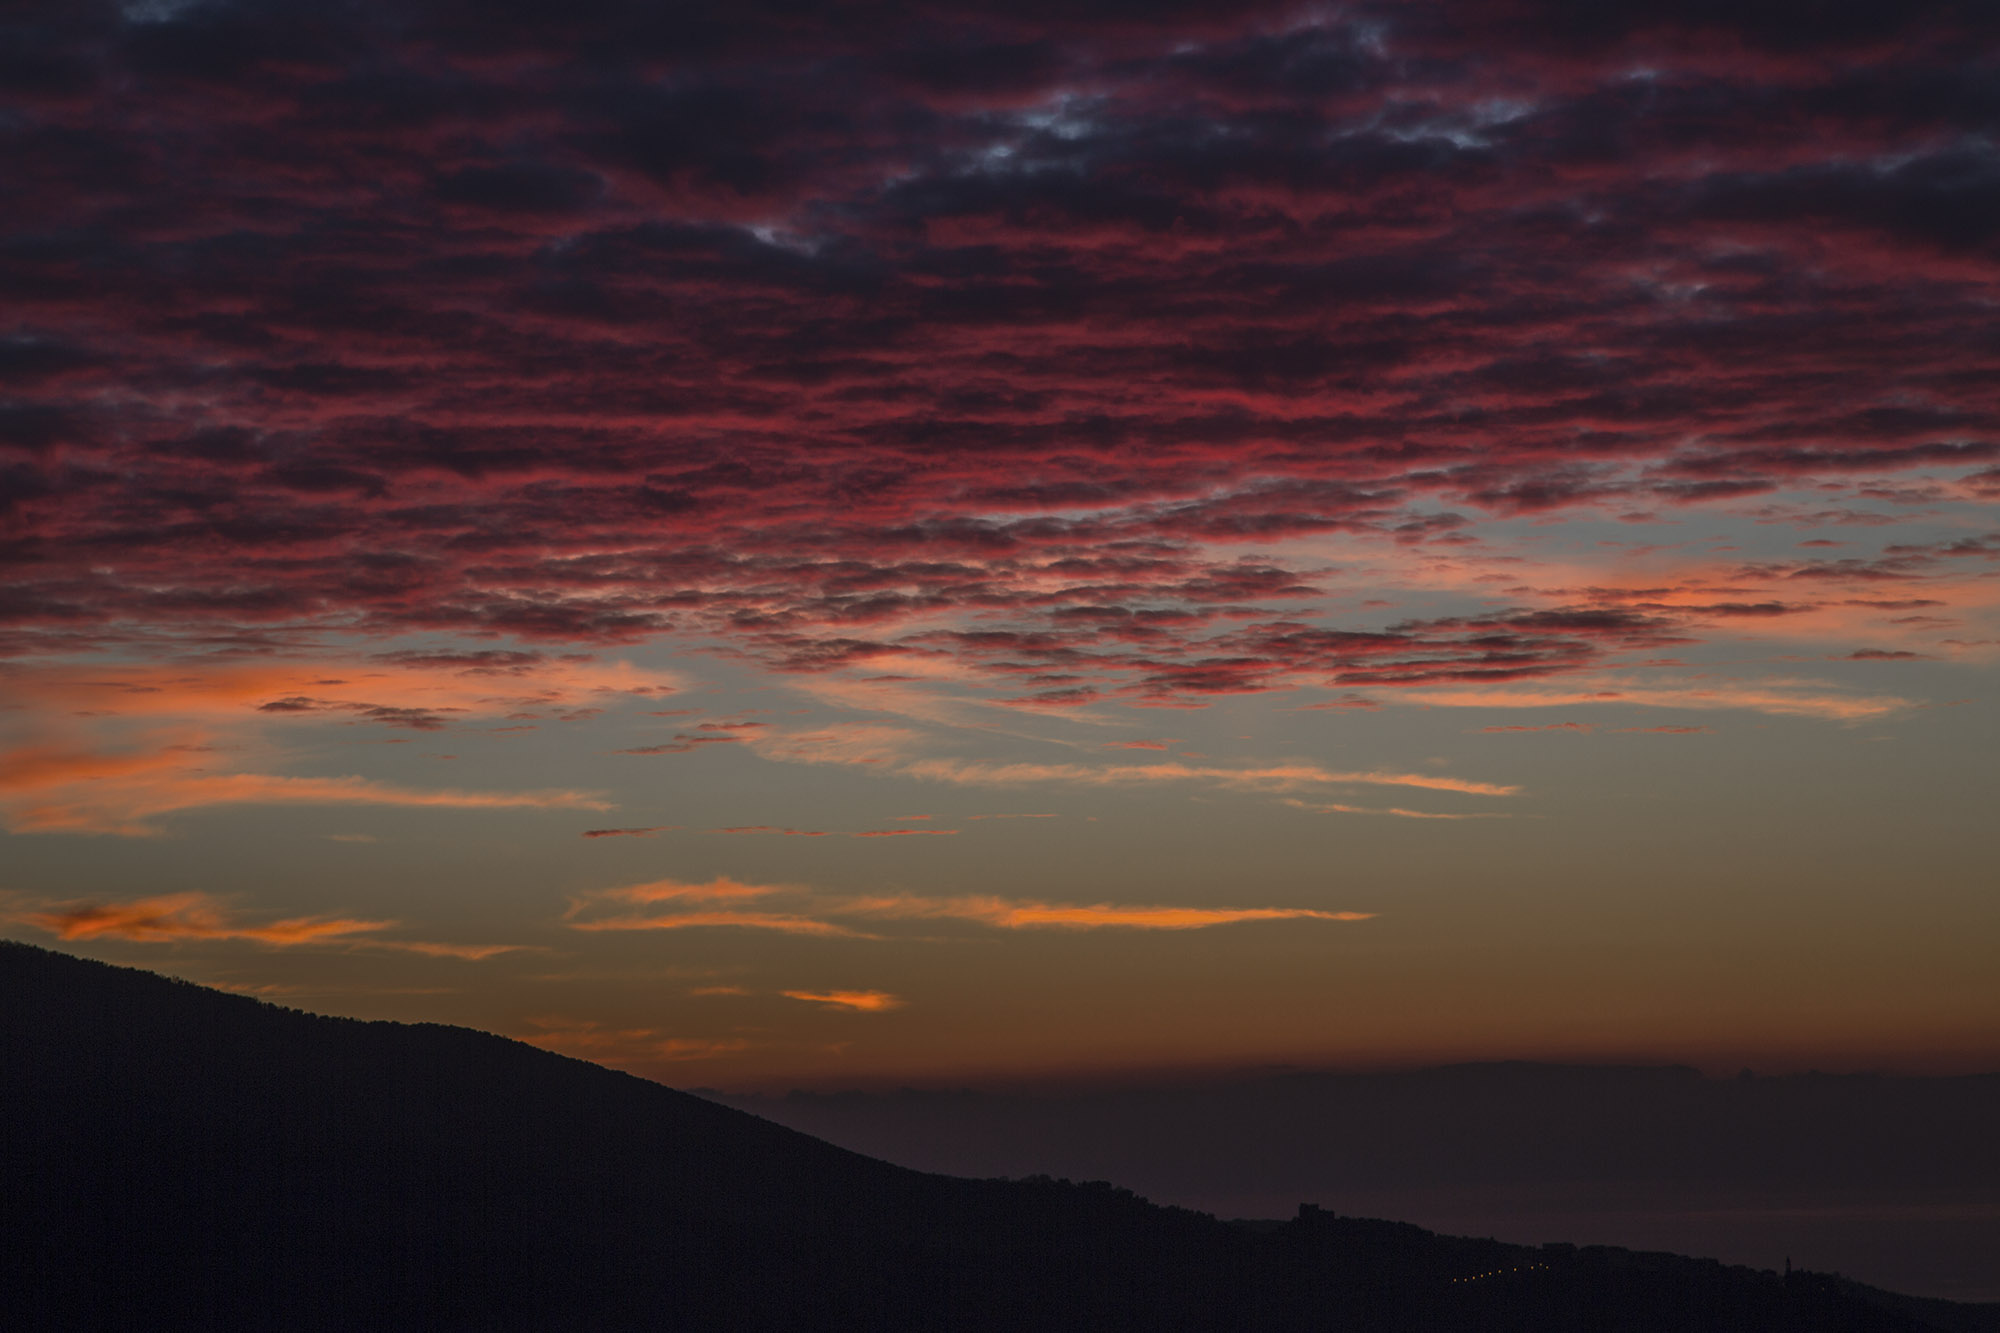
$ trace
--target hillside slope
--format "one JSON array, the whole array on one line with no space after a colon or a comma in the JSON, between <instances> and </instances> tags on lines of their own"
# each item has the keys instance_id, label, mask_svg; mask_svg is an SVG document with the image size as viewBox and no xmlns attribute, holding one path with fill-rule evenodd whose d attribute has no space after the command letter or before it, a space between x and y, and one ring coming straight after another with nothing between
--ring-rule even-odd
<instances>
[{"instance_id":1,"label":"hillside slope","mask_svg":"<svg viewBox=\"0 0 2000 1333\"><path fill-rule=\"evenodd\" d=\"M742 1328L1525 1330L1834 1330L1875 1333L1981 1326L1965 1306L1895 1312L1850 1284L1611 1250L1532 1250L1317 1214L1259 1231L1152 1205L1107 1185L961 1180L893 1167L657 1084L471 1030L320 1017L14 943L0 943L0 1326L31 1328L385 1329Z\"/></svg>"}]
</instances>

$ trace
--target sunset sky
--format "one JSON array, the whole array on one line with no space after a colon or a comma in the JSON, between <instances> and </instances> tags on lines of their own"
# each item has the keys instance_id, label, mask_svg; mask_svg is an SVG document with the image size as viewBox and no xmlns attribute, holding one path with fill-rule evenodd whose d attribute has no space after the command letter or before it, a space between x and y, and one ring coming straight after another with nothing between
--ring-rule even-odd
<instances>
[{"instance_id":1,"label":"sunset sky","mask_svg":"<svg viewBox=\"0 0 2000 1333\"><path fill-rule=\"evenodd\" d=\"M469 1024L683 1085L745 1088L1514 1058L1683 1060L1711 1069L2000 1069L2000 526L2000 20L1986 4L1670 3L1043 4L273 3L53 0L10 9L0 57L0 934L332 1013Z\"/></svg>"}]
</instances>

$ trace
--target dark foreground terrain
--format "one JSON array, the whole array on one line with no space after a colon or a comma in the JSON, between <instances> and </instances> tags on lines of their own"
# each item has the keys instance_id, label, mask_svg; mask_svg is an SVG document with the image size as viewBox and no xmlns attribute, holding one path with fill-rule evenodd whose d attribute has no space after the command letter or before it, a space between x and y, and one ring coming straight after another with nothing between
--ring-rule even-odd
<instances>
[{"instance_id":1,"label":"dark foreground terrain","mask_svg":"<svg viewBox=\"0 0 2000 1333\"><path fill-rule=\"evenodd\" d=\"M9 942L0 946L0 1327L31 1329L470 1329L767 1328L1455 1330L1854 1330L2000 1330L1992 1308L1911 1301L1815 1274L1777 1275L1698 1260L1601 1248L1523 1247L1440 1236L1402 1225L1307 1213L1288 1223L1246 1227L1151 1204L1106 1184L954 1179L894 1167L656 1084L467 1029L324 1018Z\"/></svg>"},{"instance_id":2,"label":"dark foreground terrain","mask_svg":"<svg viewBox=\"0 0 2000 1333\"><path fill-rule=\"evenodd\" d=\"M796 1091L780 1096L704 1095L854 1151L925 1171L972 1177L1051 1175L1116 1181L1148 1198L1226 1217L1286 1217L1305 1199L1336 1205L1345 1213L1404 1219L1438 1231L1536 1243L1556 1239L1709 1255L1761 1269L1797 1265L1846 1273L1889 1288L1967 1301L2000 1299L2000 1073L1960 1076L1800 1073L1709 1077L1685 1067L1508 1063L1372 1072L1288 1070L972 1089Z\"/></svg>"}]
</instances>

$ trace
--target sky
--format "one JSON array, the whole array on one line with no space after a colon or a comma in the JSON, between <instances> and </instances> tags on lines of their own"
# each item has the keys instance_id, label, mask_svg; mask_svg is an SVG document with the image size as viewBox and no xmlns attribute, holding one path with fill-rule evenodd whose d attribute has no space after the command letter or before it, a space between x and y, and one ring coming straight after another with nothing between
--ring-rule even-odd
<instances>
[{"instance_id":1,"label":"sky","mask_svg":"<svg viewBox=\"0 0 2000 1333\"><path fill-rule=\"evenodd\" d=\"M2000 620L2000 19L1981 3L1166 3L706 4L64 2L10 7L0 67L0 928L11 936L329 1013L469 1024L688 1087L836 1086L1509 1059L1686 1061L1710 1070L2000 1069L1994 821Z\"/></svg>"}]
</instances>

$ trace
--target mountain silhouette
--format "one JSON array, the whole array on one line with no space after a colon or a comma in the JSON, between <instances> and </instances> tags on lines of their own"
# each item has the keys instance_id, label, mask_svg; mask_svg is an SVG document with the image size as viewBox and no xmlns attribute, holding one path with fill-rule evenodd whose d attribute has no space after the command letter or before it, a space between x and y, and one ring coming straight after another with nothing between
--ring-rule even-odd
<instances>
[{"instance_id":1,"label":"mountain silhouette","mask_svg":"<svg viewBox=\"0 0 2000 1333\"><path fill-rule=\"evenodd\" d=\"M1250 1070L975 1088L796 1090L779 1096L696 1092L852 1150L921 1170L976 1177L1043 1174L1115 1181L1149 1198L1227 1217L1285 1217L1302 1198L1338 1204L1342 1212L1411 1220L1434 1230L1536 1242L1553 1238L1706 1254L1759 1267L1778 1267L1786 1254L1809 1267L1841 1269L1875 1284L1963 1301L2000 1300L2000 1073L1944 1076L1801 1073L1709 1077L1690 1067L1500 1063L1378 1071Z\"/></svg>"},{"instance_id":2,"label":"mountain silhouette","mask_svg":"<svg viewBox=\"0 0 2000 1333\"><path fill-rule=\"evenodd\" d=\"M2000 1329L1992 1309L1897 1297L1823 1275L1769 1273L1669 1255L1596 1248L1510 1246L1304 1209L1292 1222L1244 1225L1150 1203L1102 1182L961 1179L894 1167L689 1094L499 1037L459 1028L327 1018L11 942L0 948L0 1327L27 1329L1040 1329L1463 1331L1725 1330L1866 1333Z\"/></svg>"}]
</instances>

